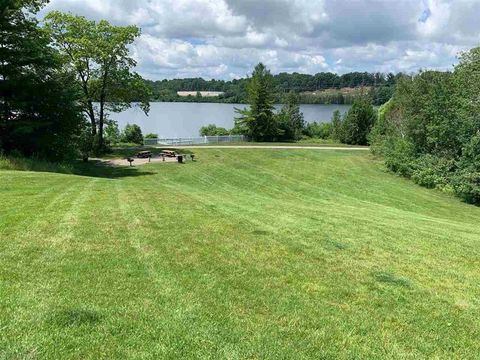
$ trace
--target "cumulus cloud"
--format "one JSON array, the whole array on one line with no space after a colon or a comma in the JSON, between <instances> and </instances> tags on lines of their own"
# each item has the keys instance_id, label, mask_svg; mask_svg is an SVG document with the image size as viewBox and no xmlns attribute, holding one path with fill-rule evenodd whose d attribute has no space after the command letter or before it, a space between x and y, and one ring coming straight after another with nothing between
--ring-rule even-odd
<instances>
[{"instance_id":1,"label":"cumulus cloud","mask_svg":"<svg viewBox=\"0 0 480 360\"><path fill-rule=\"evenodd\" d=\"M228 78L244 76L261 60L276 73L284 71L314 73L324 71L346 72L353 71L413 72L421 68L447 69L453 65L458 52L478 45L480 41L480 24L476 16L480 11L480 2L471 0L409 0L395 1L373 0L169 0L52 0L40 16L51 10L67 11L94 19L106 19L118 25L134 24L142 28L143 33L132 49L138 61L138 71L146 77L154 79L197 76L208 78Z\"/></svg>"}]
</instances>

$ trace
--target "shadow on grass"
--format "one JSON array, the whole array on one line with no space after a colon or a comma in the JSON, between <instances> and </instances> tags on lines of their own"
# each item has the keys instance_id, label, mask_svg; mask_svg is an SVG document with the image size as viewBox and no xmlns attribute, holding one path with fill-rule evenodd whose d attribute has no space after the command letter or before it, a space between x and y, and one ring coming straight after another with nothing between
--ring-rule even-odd
<instances>
[{"instance_id":1,"label":"shadow on grass","mask_svg":"<svg viewBox=\"0 0 480 360\"><path fill-rule=\"evenodd\" d=\"M150 151L154 156L158 156L165 150L173 150L180 154L192 154L191 149L181 148L183 149L176 148L172 148L168 146L164 146L158 145L158 147L148 146L126 147L114 147L111 152L104 156L109 159L119 158L134 157L138 152L143 151Z\"/></svg>"},{"instance_id":2,"label":"shadow on grass","mask_svg":"<svg viewBox=\"0 0 480 360\"><path fill-rule=\"evenodd\" d=\"M155 175L155 172L141 170L137 167L117 166L108 165L99 160L91 160L87 163L80 161L74 161L62 163L52 163L35 159L20 158L12 157L0 157L0 170L10 170L23 171L44 172L66 174L90 177L105 178L114 179L119 178Z\"/></svg>"},{"instance_id":3,"label":"shadow on grass","mask_svg":"<svg viewBox=\"0 0 480 360\"><path fill-rule=\"evenodd\" d=\"M108 178L111 179L129 177L133 177L154 175L156 172L146 171L142 170L138 167L120 166L108 165L103 162L99 160L91 160L87 163L81 162L79 161L72 163L72 170L71 174L90 177Z\"/></svg>"},{"instance_id":4,"label":"shadow on grass","mask_svg":"<svg viewBox=\"0 0 480 360\"><path fill-rule=\"evenodd\" d=\"M99 313L95 311L83 309L74 308L72 309L68 309L56 311L52 316L50 322L55 324L60 327L67 327L90 326L95 326L101 321L101 317Z\"/></svg>"},{"instance_id":5,"label":"shadow on grass","mask_svg":"<svg viewBox=\"0 0 480 360\"><path fill-rule=\"evenodd\" d=\"M413 284L409 279L401 277L397 277L397 276L389 272L376 272L372 274L376 281L390 285L402 287L411 288L413 287Z\"/></svg>"}]
</instances>

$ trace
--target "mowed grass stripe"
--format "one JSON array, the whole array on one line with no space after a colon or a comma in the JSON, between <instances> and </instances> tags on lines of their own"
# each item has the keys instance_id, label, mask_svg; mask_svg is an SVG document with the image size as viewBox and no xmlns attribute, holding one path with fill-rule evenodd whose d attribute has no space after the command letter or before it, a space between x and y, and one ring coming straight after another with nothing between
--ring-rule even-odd
<instances>
[{"instance_id":1,"label":"mowed grass stripe","mask_svg":"<svg viewBox=\"0 0 480 360\"><path fill-rule=\"evenodd\" d=\"M21 249L0 270L0 278L10 283L0 305L9 310L0 312L0 357L77 358L423 358L474 358L479 349L477 342L479 309L478 238L480 227L475 221L480 211L436 191L426 190L387 173L368 154L285 150L237 150L199 149L197 163L148 165L138 170L119 171L120 176L107 179L52 175L58 189L67 181L75 184L68 196L41 214L41 203L25 208L23 216L43 225L46 219L60 219L53 228L42 225L34 232L8 226L8 231L34 246L47 243L31 277L21 276L31 266ZM19 194L28 185L10 181ZM37 174L36 186L41 187L43 174ZM9 249L15 250L15 243L9 242Z\"/></svg>"}]
</instances>

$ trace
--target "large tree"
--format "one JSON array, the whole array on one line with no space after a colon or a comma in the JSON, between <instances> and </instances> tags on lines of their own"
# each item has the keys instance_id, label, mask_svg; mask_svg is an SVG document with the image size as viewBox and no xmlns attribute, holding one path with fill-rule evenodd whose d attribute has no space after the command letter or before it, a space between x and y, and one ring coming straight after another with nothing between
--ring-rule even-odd
<instances>
[{"instance_id":1,"label":"large tree","mask_svg":"<svg viewBox=\"0 0 480 360\"><path fill-rule=\"evenodd\" d=\"M82 109L90 120L96 151L100 152L104 150L104 126L106 122L108 112L119 112L131 107L134 101L148 115L150 92L142 78L136 73L131 70L137 65L128 48L140 34L140 30L134 26L121 27L112 25L104 20L97 22L88 20L84 17L54 11L48 14L45 20L46 26L55 41L56 46L68 60L71 67L76 72L78 85L83 95L81 101Z\"/></svg>"},{"instance_id":2,"label":"large tree","mask_svg":"<svg viewBox=\"0 0 480 360\"><path fill-rule=\"evenodd\" d=\"M75 90L68 85L72 82L70 75L64 71L59 54L49 46L50 39L47 33L39 28L34 15L46 2L41 0L3 0L0 5L0 148L7 152L15 150L25 155L34 155L55 159L61 158L74 150L72 144L78 133L81 120L77 106Z\"/></svg>"},{"instance_id":3,"label":"large tree","mask_svg":"<svg viewBox=\"0 0 480 360\"><path fill-rule=\"evenodd\" d=\"M279 131L274 114L274 105L273 78L269 70L261 62L255 67L254 71L248 81L247 88L247 101L250 107L245 109L235 109L240 116L236 120L236 126L245 129L246 135L254 141L273 141L278 136Z\"/></svg>"}]
</instances>

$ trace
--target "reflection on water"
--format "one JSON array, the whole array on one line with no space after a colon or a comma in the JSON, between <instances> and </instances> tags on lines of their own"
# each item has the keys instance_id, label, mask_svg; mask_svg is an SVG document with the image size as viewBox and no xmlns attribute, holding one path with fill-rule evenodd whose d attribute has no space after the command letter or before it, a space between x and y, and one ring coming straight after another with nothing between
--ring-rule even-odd
<instances>
[{"instance_id":1,"label":"reflection on water","mask_svg":"<svg viewBox=\"0 0 480 360\"><path fill-rule=\"evenodd\" d=\"M192 103L165 102L151 103L151 109L148 118L140 109L134 108L118 114L111 114L110 118L117 121L121 129L128 123L133 123L137 124L141 127L144 134L149 133L155 133L163 137L185 137L198 136L200 128L205 125L212 124L227 128L232 128L234 124L235 112L235 108L245 108L243 104ZM309 122L326 122L330 121L334 111L338 109L343 113L347 111L351 107L348 105L301 105L301 110L304 114L305 120Z\"/></svg>"}]
</instances>

